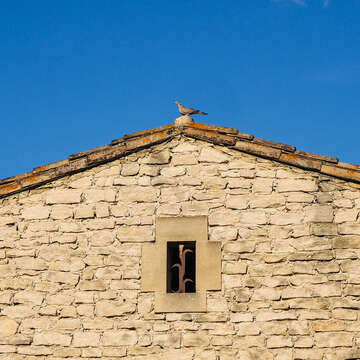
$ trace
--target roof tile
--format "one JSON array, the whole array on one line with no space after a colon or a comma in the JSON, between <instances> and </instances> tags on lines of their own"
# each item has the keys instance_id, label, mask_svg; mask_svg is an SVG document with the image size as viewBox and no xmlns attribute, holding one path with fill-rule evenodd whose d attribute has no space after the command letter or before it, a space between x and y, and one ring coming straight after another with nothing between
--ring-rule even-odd
<instances>
[{"instance_id":1,"label":"roof tile","mask_svg":"<svg viewBox=\"0 0 360 360\"><path fill-rule=\"evenodd\" d=\"M200 123L192 123L188 124L187 123L186 127L194 128L207 131L213 131L222 134L229 134L234 135L238 134L238 130L234 128L221 126L216 126Z\"/></svg>"},{"instance_id":2,"label":"roof tile","mask_svg":"<svg viewBox=\"0 0 360 360\"><path fill-rule=\"evenodd\" d=\"M266 146L250 142L242 141L237 141L235 145L235 148L242 151L252 154L256 155L277 160L280 158L281 150Z\"/></svg>"},{"instance_id":3,"label":"roof tile","mask_svg":"<svg viewBox=\"0 0 360 360\"><path fill-rule=\"evenodd\" d=\"M310 153L302 151L295 151L295 154L301 155L307 157L314 158L312 159L322 160L328 162L334 163L338 163L338 158L334 157L321 155L317 154Z\"/></svg>"},{"instance_id":4,"label":"roof tile","mask_svg":"<svg viewBox=\"0 0 360 360\"><path fill-rule=\"evenodd\" d=\"M289 152L293 152L297 149L295 148L297 147L289 145L271 141L267 140L260 139L258 138L254 138L252 143L256 143L262 145L268 146L279 149L284 150Z\"/></svg>"},{"instance_id":5,"label":"roof tile","mask_svg":"<svg viewBox=\"0 0 360 360\"><path fill-rule=\"evenodd\" d=\"M345 179L352 180L360 182L360 171L356 171L356 170L342 168L338 166L329 165L327 164L323 164L321 168L321 172L325 174Z\"/></svg>"},{"instance_id":6,"label":"roof tile","mask_svg":"<svg viewBox=\"0 0 360 360\"><path fill-rule=\"evenodd\" d=\"M187 136L197 139L208 141L218 145L224 145L231 146L235 145L236 140L234 137L211 131L205 131L200 129L194 128L185 128L183 133Z\"/></svg>"},{"instance_id":7,"label":"roof tile","mask_svg":"<svg viewBox=\"0 0 360 360\"><path fill-rule=\"evenodd\" d=\"M282 153L279 160L288 164L294 165L305 169L320 171L321 167L321 161L293 154L286 153Z\"/></svg>"},{"instance_id":8,"label":"roof tile","mask_svg":"<svg viewBox=\"0 0 360 360\"><path fill-rule=\"evenodd\" d=\"M299 151L293 146L256 138L252 135L240 133L235 129L227 127L209 125L197 123L193 123L182 127L176 127L172 125L168 125L127 135L120 139L113 140L111 145L102 146L75 154L70 155L68 159L37 167L31 172L18 175L0 180L0 198L31 188L36 187L64 176L72 174L118 158L135 151L167 141L180 134L193 138L210 142L218 145L227 146L247 153L266 158L351 181L355 185L360 182L360 165L347 164L342 162L338 163L338 158Z\"/></svg>"}]
</instances>

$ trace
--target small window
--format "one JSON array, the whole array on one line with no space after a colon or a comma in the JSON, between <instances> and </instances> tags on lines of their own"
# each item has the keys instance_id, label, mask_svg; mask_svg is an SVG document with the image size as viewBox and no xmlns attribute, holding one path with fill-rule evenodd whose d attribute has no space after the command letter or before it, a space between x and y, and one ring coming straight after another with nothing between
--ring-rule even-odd
<instances>
[{"instance_id":1,"label":"small window","mask_svg":"<svg viewBox=\"0 0 360 360\"><path fill-rule=\"evenodd\" d=\"M195 242L167 242L167 293L192 293L196 292L196 278L195 274L196 268L196 249Z\"/></svg>"}]
</instances>

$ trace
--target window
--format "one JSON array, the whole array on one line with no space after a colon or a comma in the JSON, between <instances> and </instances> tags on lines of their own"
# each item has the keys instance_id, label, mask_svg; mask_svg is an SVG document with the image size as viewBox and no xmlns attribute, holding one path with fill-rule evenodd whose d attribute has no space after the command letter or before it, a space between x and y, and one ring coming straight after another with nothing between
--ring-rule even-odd
<instances>
[{"instance_id":1,"label":"window","mask_svg":"<svg viewBox=\"0 0 360 360\"><path fill-rule=\"evenodd\" d=\"M208 224L206 216L194 216L192 217L160 217L156 219L155 233L156 239L154 243L147 243L142 245L141 276L141 288L142 292L154 291L154 309L156 313L175 312L206 312L206 290L221 290L221 242L208 241Z\"/></svg>"},{"instance_id":2,"label":"window","mask_svg":"<svg viewBox=\"0 0 360 360\"><path fill-rule=\"evenodd\" d=\"M167 293L194 293L196 288L196 249L195 242L171 242L167 242Z\"/></svg>"}]
</instances>

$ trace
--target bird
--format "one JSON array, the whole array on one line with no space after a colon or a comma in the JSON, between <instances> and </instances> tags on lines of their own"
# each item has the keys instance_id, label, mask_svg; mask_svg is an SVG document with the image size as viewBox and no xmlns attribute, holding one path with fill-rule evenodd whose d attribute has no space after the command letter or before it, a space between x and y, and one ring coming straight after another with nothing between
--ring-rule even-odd
<instances>
[{"instance_id":1,"label":"bird","mask_svg":"<svg viewBox=\"0 0 360 360\"><path fill-rule=\"evenodd\" d=\"M175 104L177 104L179 113L183 115L190 115L195 114L208 115L208 113L199 111L200 110L192 109L194 108L184 107L180 102L176 101L175 100Z\"/></svg>"}]
</instances>

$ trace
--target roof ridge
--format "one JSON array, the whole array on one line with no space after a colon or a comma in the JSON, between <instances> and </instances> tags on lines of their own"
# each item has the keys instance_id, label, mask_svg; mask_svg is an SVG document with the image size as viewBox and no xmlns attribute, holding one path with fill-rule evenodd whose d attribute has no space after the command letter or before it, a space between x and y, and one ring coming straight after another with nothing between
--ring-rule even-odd
<instances>
[{"instance_id":1,"label":"roof ridge","mask_svg":"<svg viewBox=\"0 0 360 360\"><path fill-rule=\"evenodd\" d=\"M261 157L309 170L358 183L360 183L360 165L339 162L338 158L299 151L294 146L257 138L250 134L241 133L235 128L197 123L191 123L186 125L178 127L171 124L151 129L124 135L122 138L112 140L110 144L98 147L71 155L67 159L36 167L32 171L0 180L0 198L32 188L36 187L68 175L74 174L121 157L137 151L169 140L180 134L185 136L210 142Z\"/></svg>"}]
</instances>

